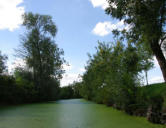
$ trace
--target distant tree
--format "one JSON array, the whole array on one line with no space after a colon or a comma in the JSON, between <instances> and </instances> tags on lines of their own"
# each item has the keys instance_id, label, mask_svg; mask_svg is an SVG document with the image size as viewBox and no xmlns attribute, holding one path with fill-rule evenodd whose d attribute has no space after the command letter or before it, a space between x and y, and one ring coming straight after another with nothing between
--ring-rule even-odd
<instances>
[{"instance_id":1,"label":"distant tree","mask_svg":"<svg viewBox=\"0 0 166 128\"><path fill-rule=\"evenodd\" d=\"M81 98L81 97L80 93L82 84L83 83L79 82L74 81L73 83L68 85L69 86L65 86L60 88L60 93L59 98L62 99L66 99L77 98Z\"/></svg>"},{"instance_id":2,"label":"distant tree","mask_svg":"<svg viewBox=\"0 0 166 128\"><path fill-rule=\"evenodd\" d=\"M150 49L146 47L148 46L144 44L140 44L137 46L139 57L141 60L140 65L141 67L140 68L144 71L145 75L146 85L149 85L148 80L148 71L154 67L153 56L150 50L148 50Z\"/></svg>"},{"instance_id":3,"label":"distant tree","mask_svg":"<svg viewBox=\"0 0 166 128\"><path fill-rule=\"evenodd\" d=\"M6 66L5 63L6 65L7 56L1 54L1 50L0 52L0 74L4 72L6 70Z\"/></svg>"},{"instance_id":4,"label":"distant tree","mask_svg":"<svg viewBox=\"0 0 166 128\"><path fill-rule=\"evenodd\" d=\"M74 92L72 88L72 86L68 85L70 86L61 87L60 90L60 96L59 94L60 99L69 99L74 98Z\"/></svg>"},{"instance_id":5,"label":"distant tree","mask_svg":"<svg viewBox=\"0 0 166 128\"><path fill-rule=\"evenodd\" d=\"M146 84L149 85L148 78L148 71L153 67L153 63L149 63L149 61L145 61L146 64L144 66L144 70L145 74Z\"/></svg>"},{"instance_id":6,"label":"distant tree","mask_svg":"<svg viewBox=\"0 0 166 128\"><path fill-rule=\"evenodd\" d=\"M25 36L22 37L21 48L17 50L18 55L25 59L26 63L29 68L33 73L33 78L37 89L42 98L43 94L46 93L46 88L51 86L47 85L50 84L49 80L53 82L52 79L56 80L55 84L59 84L59 81L62 77L62 73L64 72L62 69L62 64L64 63L64 59L62 57L64 53L63 50L59 49L57 45L54 40L57 30L57 28L52 19L53 18L47 15L43 15L30 13L25 13L23 17L24 19L23 26L25 26L26 30ZM56 86L60 86L58 85L53 85Z\"/></svg>"},{"instance_id":7,"label":"distant tree","mask_svg":"<svg viewBox=\"0 0 166 128\"><path fill-rule=\"evenodd\" d=\"M129 24L130 28L130 29L128 33L129 37L134 41L132 42L139 42L140 40L148 45L149 45L153 53L156 57L160 66L165 82L166 80L166 60L163 53L162 48L163 42L165 42L166 38L166 33L165 29L166 25L166 0L107 0L110 6L106 9L106 13L110 15L114 18L125 21L125 23Z\"/></svg>"},{"instance_id":8,"label":"distant tree","mask_svg":"<svg viewBox=\"0 0 166 128\"><path fill-rule=\"evenodd\" d=\"M68 86L71 86L72 87L73 93L73 98L81 98L81 94L80 93L82 85L82 82L74 81L73 83Z\"/></svg>"},{"instance_id":9,"label":"distant tree","mask_svg":"<svg viewBox=\"0 0 166 128\"><path fill-rule=\"evenodd\" d=\"M121 31L120 31L116 29L112 31L112 32L114 36L114 40L115 38L117 42L118 40L123 42L125 40L127 44L128 42L128 46L132 46L131 45L135 47L135 51L137 52L139 60L139 65L137 65L139 70L144 71L145 73L146 84L148 85L148 71L153 68L154 64L153 59L154 57L151 49L148 44L144 43L143 44L143 39L140 39L137 43L133 42L133 39L131 39L129 34L125 29Z\"/></svg>"}]
</instances>

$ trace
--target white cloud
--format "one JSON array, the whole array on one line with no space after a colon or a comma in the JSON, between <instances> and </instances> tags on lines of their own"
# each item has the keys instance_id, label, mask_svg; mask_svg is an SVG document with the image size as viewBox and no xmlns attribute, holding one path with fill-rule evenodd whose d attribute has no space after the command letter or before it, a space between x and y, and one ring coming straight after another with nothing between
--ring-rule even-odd
<instances>
[{"instance_id":1,"label":"white cloud","mask_svg":"<svg viewBox=\"0 0 166 128\"><path fill-rule=\"evenodd\" d=\"M61 82L61 86L66 86L74 82L75 81L80 81L81 79L79 75L80 74L72 73L66 73L68 74L64 74L62 79Z\"/></svg>"},{"instance_id":2,"label":"white cloud","mask_svg":"<svg viewBox=\"0 0 166 128\"><path fill-rule=\"evenodd\" d=\"M107 0L90 0L90 1L92 4L94 8L99 7L100 7L104 10L109 7L109 2L108 4ZM115 8L118 7L113 3L110 5Z\"/></svg>"},{"instance_id":3,"label":"white cloud","mask_svg":"<svg viewBox=\"0 0 166 128\"><path fill-rule=\"evenodd\" d=\"M65 71L69 71L74 67L70 64L65 64L62 66Z\"/></svg>"},{"instance_id":4,"label":"white cloud","mask_svg":"<svg viewBox=\"0 0 166 128\"><path fill-rule=\"evenodd\" d=\"M80 68L80 71L83 73L86 71L85 68Z\"/></svg>"},{"instance_id":5,"label":"white cloud","mask_svg":"<svg viewBox=\"0 0 166 128\"><path fill-rule=\"evenodd\" d=\"M90 1L95 9L95 7L101 7L103 9L107 9L105 8L109 7L109 5L107 1L105 0L90 0Z\"/></svg>"},{"instance_id":6,"label":"white cloud","mask_svg":"<svg viewBox=\"0 0 166 128\"><path fill-rule=\"evenodd\" d=\"M12 74L15 68L18 67L25 67L26 65L25 61L22 59L16 58L18 59L13 60L15 61L11 63L8 63L8 70L9 74Z\"/></svg>"},{"instance_id":7,"label":"white cloud","mask_svg":"<svg viewBox=\"0 0 166 128\"><path fill-rule=\"evenodd\" d=\"M150 77L149 83L151 84L155 83L159 83L164 82L164 80L162 76L156 76L151 78Z\"/></svg>"},{"instance_id":8,"label":"white cloud","mask_svg":"<svg viewBox=\"0 0 166 128\"><path fill-rule=\"evenodd\" d=\"M83 72L83 68L76 68L76 66L73 66L73 65L69 63L70 64L65 64L64 63L63 68L65 71L64 75L63 73L63 78L61 80L61 86L66 86L73 83L75 81L80 81L81 79L80 74L84 73Z\"/></svg>"},{"instance_id":9,"label":"white cloud","mask_svg":"<svg viewBox=\"0 0 166 128\"><path fill-rule=\"evenodd\" d=\"M125 21L123 20L120 21L115 23L111 23L110 21L101 22L97 23L93 30L92 31L93 34L100 36L105 36L111 33L114 29L118 29L120 31L124 29L128 30L129 29L129 25L127 25L123 22Z\"/></svg>"},{"instance_id":10,"label":"white cloud","mask_svg":"<svg viewBox=\"0 0 166 128\"><path fill-rule=\"evenodd\" d=\"M0 25L0 29L10 29L8 30L12 31L17 28L19 28L19 25L21 25L23 21L22 16L23 15L25 11L23 6L19 6L22 2L23 4L23 0L0 0L0 18L1 16Z\"/></svg>"},{"instance_id":11,"label":"white cloud","mask_svg":"<svg viewBox=\"0 0 166 128\"><path fill-rule=\"evenodd\" d=\"M120 30L120 31L124 29L129 30L130 27L124 23L124 20L122 20L120 21L115 23L115 24L109 21L101 22L97 23L93 30L92 29L93 34L100 36L105 36L111 33L112 31L112 30L116 29ZM108 4L107 0L89 0L92 4L94 8L99 7L100 7L105 10L108 6L109 8L109 2ZM116 4L115 3L111 3L111 5L113 8L117 8Z\"/></svg>"}]
</instances>

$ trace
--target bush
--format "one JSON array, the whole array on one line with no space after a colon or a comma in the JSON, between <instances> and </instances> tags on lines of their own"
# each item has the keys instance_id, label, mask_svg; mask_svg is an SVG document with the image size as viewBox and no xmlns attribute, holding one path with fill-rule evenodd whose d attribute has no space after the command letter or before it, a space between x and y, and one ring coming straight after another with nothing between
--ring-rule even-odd
<instances>
[{"instance_id":1,"label":"bush","mask_svg":"<svg viewBox=\"0 0 166 128\"><path fill-rule=\"evenodd\" d=\"M30 82L29 84L25 82L23 83L24 82L19 83L13 76L0 76L0 101L1 103L14 104L20 103L31 102L35 101L35 94L36 94L34 90L34 86Z\"/></svg>"}]
</instances>

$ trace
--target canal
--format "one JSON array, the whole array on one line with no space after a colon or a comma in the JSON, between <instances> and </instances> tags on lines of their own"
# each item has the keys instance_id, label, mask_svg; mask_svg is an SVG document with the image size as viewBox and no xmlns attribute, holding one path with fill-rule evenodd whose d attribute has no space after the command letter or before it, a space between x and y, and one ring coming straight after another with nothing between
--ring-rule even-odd
<instances>
[{"instance_id":1,"label":"canal","mask_svg":"<svg viewBox=\"0 0 166 128\"><path fill-rule=\"evenodd\" d=\"M70 100L62 100L54 102L41 103L33 104L22 105L12 106L1 107L0 110L0 128L163 128L163 126L152 124L148 122L145 118L139 117L130 116L121 111L116 110L110 107L106 107L105 105L101 105L81 99L74 99Z\"/></svg>"}]
</instances>

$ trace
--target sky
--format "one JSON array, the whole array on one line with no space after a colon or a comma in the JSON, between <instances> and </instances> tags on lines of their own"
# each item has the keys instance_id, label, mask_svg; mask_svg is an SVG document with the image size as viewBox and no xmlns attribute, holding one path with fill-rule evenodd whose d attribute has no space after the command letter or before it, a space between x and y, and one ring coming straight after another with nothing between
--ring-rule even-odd
<instances>
[{"instance_id":1,"label":"sky","mask_svg":"<svg viewBox=\"0 0 166 128\"><path fill-rule=\"evenodd\" d=\"M104 9L109 5L105 0L0 0L0 14L1 18L0 23L0 51L4 54L8 56L8 63L9 72L11 72L13 68L17 65L23 65L24 63L23 61L15 57L15 49L17 49L20 43L20 36L24 34L24 30L25 31L21 25L23 20L21 16L26 12L30 12L49 15L52 16L53 20L58 28L58 32L55 40L59 47L64 50L64 57L70 66L64 65L66 72L63 76L63 78L61 81L61 86L65 86L75 81L81 80L79 76L85 72L84 68L88 59L87 53L93 54L98 43L98 41L105 42L112 42L113 38L111 32L113 29L117 29L121 30L123 27L128 28L128 26L124 24L123 19L122 21L118 21L105 14ZM163 80L162 75L158 64L155 58L155 67L149 73L149 83L162 82Z\"/></svg>"}]
</instances>

